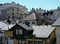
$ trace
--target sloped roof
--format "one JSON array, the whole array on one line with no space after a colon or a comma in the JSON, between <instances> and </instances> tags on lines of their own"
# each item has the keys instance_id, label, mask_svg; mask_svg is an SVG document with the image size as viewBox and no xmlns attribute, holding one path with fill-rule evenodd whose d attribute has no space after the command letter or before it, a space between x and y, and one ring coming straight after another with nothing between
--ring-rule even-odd
<instances>
[{"instance_id":1,"label":"sloped roof","mask_svg":"<svg viewBox=\"0 0 60 44\"><path fill-rule=\"evenodd\" d=\"M17 24L8 24L1 21L0 22L0 30L8 30L12 28L12 27L16 25ZM32 30L33 28L24 24L20 23L16 23L27 30Z\"/></svg>"},{"instance_id":2,"label":"sloped roof","mask_svg":"<svg viewBox=\"0 0 60 44\"><path fill-rule=\"evenodd\" d=\"M35 37L44 38L48 38L51 33L53 32L54 28L55 27L47 26L32 26L34 30L33 35L37 36Z\"/></svg>"},{"instance_id":3,"label":"sloped roof","mask_svg":"<svg viewBox=\"0 0 60 44\"><path fill-rule=\"evenodd\" d=\"M0 30L8 30L14 26L16 24L7 24L1 21L0 22Z\"/></svg>"},{"instance_id":4,"label":"sloped roof","mask_svg":"<svg viewBox=\"0 0 60 44\"><path fill-rule=\"evenodd\" d=\"M33 30L33 28L29 26L25 25L27 24L18 23L18 25L19 25L27 30Z\"/></svg>"},{"instance_id":5,"label":"sloped roof","mask_svg":"<svg viewBox=\"0 0 60 44\"><path fill-rule=\"evenodd\" d=\"M51 25L54 26L58 26L59 28L60 24L60 17Z\"/></svg>"},{"instance_id":6,"label":"sloped roof","mask_svg":"<svg viewBox=\"0 0 60 44\"><path fill-rule=\"evenodd\" d=\"M35 13L33 13L31 14L20 21L29 20L36 20L36 18Z\"/></svg>"}]
</instances>

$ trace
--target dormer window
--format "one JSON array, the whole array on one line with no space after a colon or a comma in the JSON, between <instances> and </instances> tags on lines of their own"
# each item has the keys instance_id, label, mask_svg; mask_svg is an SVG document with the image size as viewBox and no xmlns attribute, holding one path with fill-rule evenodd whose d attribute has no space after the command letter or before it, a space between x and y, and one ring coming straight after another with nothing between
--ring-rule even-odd
<instances>
[{"instance_id":1,"label":"dormer window","mask_svg":"<svg viewBox=\"0 0 60 44\"><path fill-rule=\"evenodd\" d=\"M17 31L16 29L16 34L22 35L22 29L18 29Z\"/></svg>"}]
</instances>

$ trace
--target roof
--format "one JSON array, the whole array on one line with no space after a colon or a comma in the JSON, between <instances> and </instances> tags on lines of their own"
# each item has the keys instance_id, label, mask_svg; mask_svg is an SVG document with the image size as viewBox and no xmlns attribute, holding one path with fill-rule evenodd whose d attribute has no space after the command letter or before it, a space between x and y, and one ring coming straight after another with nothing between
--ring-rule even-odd
<instances>
[{"instance_id":1,"label":"roof","mask_svg":"<svg viewBox=\"0 0 60 44\"><path fill-rule=\"evenodd\" d=\"M19 25L27 30L32 30L34 29L30 26L25 25L27 24L18 23L18 25Z\"/></svg>"},{"instance_id":2,"label":"roof","mask_svg":"<svg viewBox=\"0 0 60 44\"><path fill-rule=\"evenodd\" d=\"M44 38L48 38L53 31L54 29L54 27L48 26L32 26L34 30L33 35L37 36L35 37Z\"/></svg>"},{"instance_id":3,"label":"roof","mask_svg":"<svg viewBox=\"0 0 60 44\"><path fill-rule=\"evenodd\" d=\"M36 18L35 13L33 13L23 19L22 18L22 22L24 20L36 20Z\"/></svg>"},{"instance_id":4,"label":"roof","mask_svg":"<svg viewBox=\"0 0 60 44\"><path fill-rule=\"evenodd\" d=\"M59 28L60 24L60 17L51 25L54 26L58 26Z\"/></svg>"},{"instance_id":5,"label":"roof","mask_svg":"<svg viewBox=\"0 0 60 44\"><path fill-rule=\"evenodd\" d=\"M8 30L14 26L16 24L7 24L1 21L0 22L0 30Z\"/></svg>"},{"instance_id":6,"label":"roof","mask_svg":"<svg viewBox=\"0 0 60 44\"><path fill-rule=\"evenodd\" d=\"M21 26L23 28L27 30L33 30L33 28L29 26L27 26L26 24L22 24L22 23L17 23L13 26L12 27L10 25L9 30L13 30L13 29L10 29L16 26L16 25ZM10 28L11 27L11 28Z\"/></svg>"}]
</instances>

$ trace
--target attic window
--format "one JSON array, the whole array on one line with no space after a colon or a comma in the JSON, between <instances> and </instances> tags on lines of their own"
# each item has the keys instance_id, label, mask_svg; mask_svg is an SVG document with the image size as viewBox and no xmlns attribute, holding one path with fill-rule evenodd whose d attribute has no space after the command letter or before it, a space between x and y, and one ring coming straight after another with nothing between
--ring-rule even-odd
<instances>
[{"instance_id":1,"label":"attic window","mask_svg":"<svg viewBox=\"0 0 60 44\"><path fill-rule=\"evenodd\" d=\"M19 29L17 31L16 29L16 34L18 34L22 35L22 31L23 30Z\"/></svg>"}]
</instances>

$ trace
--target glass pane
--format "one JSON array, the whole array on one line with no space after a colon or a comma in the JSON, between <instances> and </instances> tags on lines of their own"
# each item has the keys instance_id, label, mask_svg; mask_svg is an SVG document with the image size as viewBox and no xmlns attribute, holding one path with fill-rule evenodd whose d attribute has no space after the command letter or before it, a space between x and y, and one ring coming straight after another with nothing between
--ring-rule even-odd
<instances>
[{"instance_id":1,"label":"glass pane","mask_svg":"<svg viewBox=\"0 0 60 44\"><path fill-rule=\"evenodd\" d=\"M16 34L20 33L18 32L20 31L16 30Z\"/></svg>"}]
</instances>

